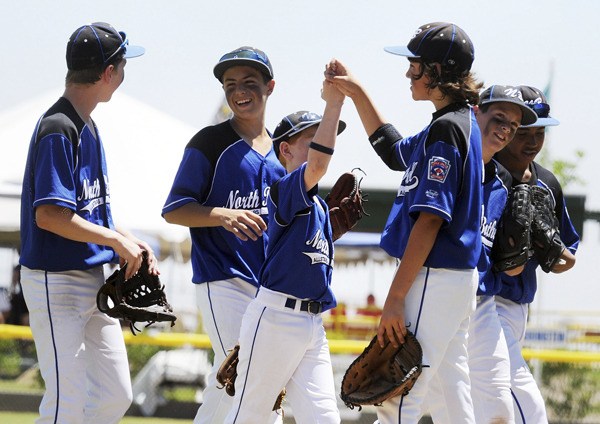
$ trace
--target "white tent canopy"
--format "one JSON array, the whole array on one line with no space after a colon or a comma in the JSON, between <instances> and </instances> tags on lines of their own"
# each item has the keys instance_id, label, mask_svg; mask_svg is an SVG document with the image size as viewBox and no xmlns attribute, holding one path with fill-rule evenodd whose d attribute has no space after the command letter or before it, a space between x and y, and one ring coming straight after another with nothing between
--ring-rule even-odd
<instances>
[{"instance_id":1,"label":"white tent canopy","mask_svg":"<svg viewBox=\"0 0 600 424\"><path fill-rule=\"evenodd\" d=\"M179 164L185 145L197 130L192 127L166 114L117 91L108 104L100 104L92 115L99 129L106 151L110 180L112 209L115 221L120 226L171 242L180 242L187 238L188 232L186 228L168 224L159 216ZM2 151L0 161L0 233L13 233L19 229L19 216L20 190L29 142L35 125L41 114L51 106L61 94L62 90L55 90L0 114L0 144Z\"/></svg>"}]
</instances>

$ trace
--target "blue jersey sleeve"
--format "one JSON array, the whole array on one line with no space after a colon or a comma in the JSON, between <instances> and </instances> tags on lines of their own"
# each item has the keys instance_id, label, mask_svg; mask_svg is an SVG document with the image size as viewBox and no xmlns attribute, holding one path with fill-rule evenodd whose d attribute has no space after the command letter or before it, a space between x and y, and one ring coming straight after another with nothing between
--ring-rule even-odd
<instances>
[{"instance_id":1,"label":"blue jersey sleeve","mask_svg":"<svg viewBox=\"0 0 600 424\"><path fill-rule=\"evenodd\" d=\"M273 216L277 224L284 226L290 222L298 212L302 211L312 206L314 202L312 199L318 190L317 185L308 193L305 186L304 179L304 175L306 167L306 162L302 166L285 176L275 183L271 189L271 196L272 204L275 209Z\"/></svg>"},{"instance_id":2,"label":"blue jersey sleeve","mask_svg":"<svg viewBox=\"0 0 600 424\"><path fill-rule=\"evenodd\" d=\"M447 222L451 221L460 182L460 175L462 171L460 167L461 159L458 150L449 143L440 141L432 144L426 149L425 164L421 169L421 174L416 177L421 181L416 189L414 201L409 210L410 214L414 217L421 211L428 212L439 216Z\"/></svg>"},{"instance_id":3,"label":"blue jersey sleeve","mask_svg":"<svg viewBox=\"0 0 600 424\"><path fill-rule=\"evenodd\" d=\"M205 194L208 190L211 181L212 167L206 157L197 149L189 147L185 149L184 154L170 191L162 211L163 216L166 213L177 209L188 203L194 202L203 203Z\"/></svg>"},{"instance_id":4,"label":"blue jersey sleeve","mask_svg":"<svg viewBox=\"0 0 600 424\"><path fill-rule=\"evenodd\" d=\"M76 184L74 178L73 171L75 167L72 146L71 142L63 136L57 134L46 137L38 142L37 153L35 161L36 167L34 174L34 190L35 196L33 204L34 207L44 204L51 204L68 208L72 210L77 210L77 203Z\"/></svg>"}]
</instances>

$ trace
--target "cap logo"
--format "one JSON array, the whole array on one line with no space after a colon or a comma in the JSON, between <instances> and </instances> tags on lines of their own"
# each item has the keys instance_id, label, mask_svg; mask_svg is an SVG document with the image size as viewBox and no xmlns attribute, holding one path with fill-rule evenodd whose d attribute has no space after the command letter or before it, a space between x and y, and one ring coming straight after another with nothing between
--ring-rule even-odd
<instances>
[{"instance_id":1,"label":"cap logo","mask_svg":"<svg viewBox=\"0 0 600 424\"><path fill-rule=\"evenodd\" d=\"M413 39L420 34L423 30L422 28L418 28L414 33L412 37L410 38Z\"/></svg>"},{"instance_id":2,"label":"cap logo","mask_svg":"<svg viewBox=\"0 0 600 424\"><path fill-rule=\"evenodd\" d=\"M506 88L504 91L504 92L507 97L518 98L523 101L522 94L519 89L513 88Z\"/></svg>"},{"instance_id":3,"label":"cap logo","mask_svg":"<svg viewBox=\"0 0 600 424\"><path fill-rule=\"evenodd\" d=\"M525 101L526 104L529 105L538 104L543 103L541 97L537 97L537 98Z\"/></svg>"},{"instance_id":4,"label":"cap logo","mask_svg":"<svg viewBox=\"0 0 600 424\"><path fill-rule=\"evenodd\" d=\"M322 116L312 112L306 112L300 116L299 121L312 121L319 120L323 117L320 117Z\"/></svg>"}]
</instances>

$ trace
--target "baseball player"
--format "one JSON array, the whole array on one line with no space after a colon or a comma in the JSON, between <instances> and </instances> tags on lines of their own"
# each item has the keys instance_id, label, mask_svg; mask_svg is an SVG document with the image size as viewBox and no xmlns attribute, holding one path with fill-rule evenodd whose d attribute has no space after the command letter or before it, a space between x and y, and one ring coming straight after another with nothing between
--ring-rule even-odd
<instances>
[{"instance_id":1,"label":"baseball player","mask_svg":"<svg viewBox=\"0 0 600 424\"><path fill-rule=\"evenodd\" d=\"M286 116L274 131L274 143L288 174L273 185L269 197L269 220L267 257L260 274L261 286L256 298L250 303L242 321L239 356L233 406L225 422L229 424L252 424L264 422L281 388L286 386L286 396L294 412L295 421L300 424L327 423L341 423L337 404L329 348L324 329L321 313L337 306L331 285L334 249L327 205L318 195L318 183L327 170L335 145L336 135L346 127L339 119L344 97L332 84L324 81L322 95L326 103L323 117L314 113L302 111Z\"/></svg>"},{"instance_id":2,"label":"baseball player","mask_svg":"<svg viewBox=\"0 0 600 424\"><path fill-rule=\"evenodd\" d=\"M496 154L496 158L513 176L513 185L525 183L544 187L550 191L555 203L555 212L559 222L560 236L566 247L563 252L560 260L551 271L557 273L566 271L575 265L575 253L579 243L579 238L569 217L560 184L551 172L534 161L543 146L546 127L558 125L558 121L549 115L550 107L543 93L538 89L527 86L519 86L524 101L537 114L538 120L533 124L520 126L513 140L507 147ZM511 372L511 387L514 403L516 423L546 423L547 419L543 397L521 353L522 345L525 335L529 303L533 301L537 286L536 270L539 265L534 256L526 264L522 273L516 276L501 275L502 284L499 292L495 297L497 309L509 349Z\"/></svg>"},{"instance_id":3,"label":"baseball player","mask_svg":"<svg viewBox=\"0 0 600 424\"><path fill-rule=\"evenodd\" d=\"M214 352L214 366L209 376L208 386L203 392L203 402L193 422L222 424L231 404L231 397L217 387L216 374L227 353L238 342L241 320L248 304L255 297L258 286L258 273L264 261L267 237L265 232L268 220L267 198L271 185L286 173L273 150L271 138L265 127L265 113L267 100L274 88L273 68L265 53L253 47L242 47L222 56L214 68L214 75L222 83L227 102L234 114L230 120L203 129L194 136L185 148L183 158L162 212L168 222L191 227L193 281L197 291L197 304ZM277 414L273 414L273 421L278 419Z\"/></svg>"},{"instance_id":4,"label":"baseball player","mask_svg":"<svg viewBox=\"0 0 600 424\"><path fill-rule=\"evenodd\" d=\"M470 315L474 309L478 277L476 268L481 248L482 163L480 134L472 106L478 103L480 86L470 71L474 56L473 44L465 32L455 24L439 22L420 26L407 46L385 48L387 52L409 57L409 68L406 75L410 80L413 100L430 100L436 109L431 122L422 132L404 139L378 112L365 91L338 61L338 75L329 77L343 93L352 98L374 149L392 170L404 171L404 176L381 238L381 247L400 261L386 300L378 330L378 338L382 347L386 336L395 346L402 341L408 325L423 347L423 363L427 365L408 396L400 396L385 402L377 411L379 423L417 423L422 414L422 408L431 384L445 374L444 386L455 392L452 401L444 401L445 422L474 423L467 362L467 333Z\"/></svg>"},{"instance_id":5,"label":"baseball player","mask_svg":"<svg viewBox=\"0 0 600 424\"><path fill-rule=\"evenodd\" d=\"M510 367L508 350L494 301L494 296L501 288L500 274L492 270L491 250L495 238L497 225L502 215L512 183L512 178L506 169L493 159L493 155L510 143L521 124L530 125L536 121L537 116L522 100L520 90L513 86L493 85L481 93L479 105L475 108L475 112L482 139L482 151L485 175L484 179L481 230L483 248L478 262L479 282L476 309L470 319L468 345L468 360L475 419L476 423L514 423L514 413L510 388ZM430 400L430 412L434 421L443 420L443 415L433 408L440 406L442 399L442 387L434 386L434 394ZM505 272L515 276L523 270L523 266Z\"/></svg>"},{"instance_id":6,"label":"baseball player","mask_svg":"<svg viewBox=\"0 0 600 424\"><path fill-rule=\"evenodd\" d=\"M111 214L107 168L102 141L91 114L99 102L107 102L123 81L126 59L144 54L144 48L130 45L127 36L106 23L97 22L77 28L67 43L66 58L68 70L64 94L39 120L32 135L24 176L21 204L21 279L23 291L30 314L30 321L45 391L39 410L40 416L36 423L118 423L130 406L132 394L128 361L120 323L96 309L96 293L104 282L103 265L120 259L121 264L127 263L128 279L141 267L143 250L147 250L151 273L158 274L157 261L148 244L115 227Z\"/></svg>"}]
</instances>

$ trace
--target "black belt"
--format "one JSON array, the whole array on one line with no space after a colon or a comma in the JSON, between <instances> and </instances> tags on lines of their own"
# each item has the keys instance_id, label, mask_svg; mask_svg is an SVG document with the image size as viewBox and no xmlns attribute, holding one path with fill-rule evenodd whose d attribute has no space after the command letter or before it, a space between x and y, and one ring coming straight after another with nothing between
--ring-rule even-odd
<instances>
[{"instance_id":1,"label":"black belt","mask_svg":"<svg viewBox=\"0 0 600 424\"><path fill-rule=\"evenodd\" d=\"M322 312L323 308L323 304L321 302L306 300L304 301L300 301L300 310L305 312L309 312L311 314L318 314ZM291 309L295 309L297 300L296 299L288 298L284 306Z\"/></svg>"}]
</instances>

